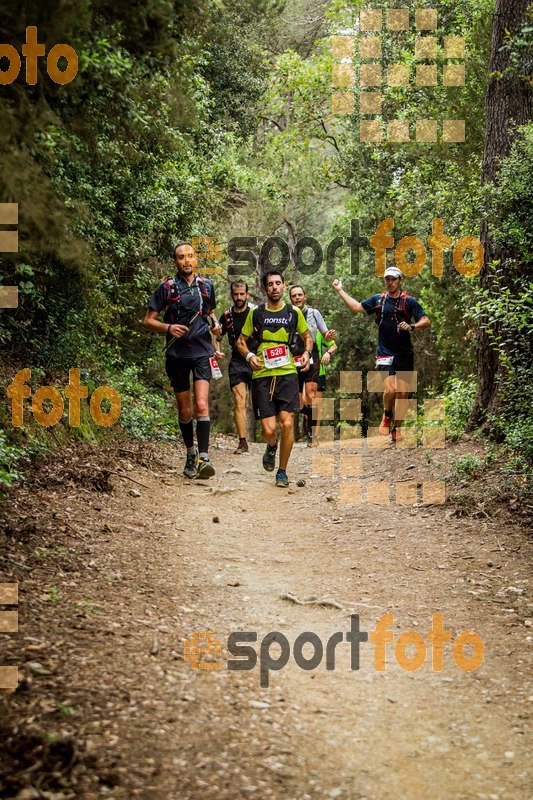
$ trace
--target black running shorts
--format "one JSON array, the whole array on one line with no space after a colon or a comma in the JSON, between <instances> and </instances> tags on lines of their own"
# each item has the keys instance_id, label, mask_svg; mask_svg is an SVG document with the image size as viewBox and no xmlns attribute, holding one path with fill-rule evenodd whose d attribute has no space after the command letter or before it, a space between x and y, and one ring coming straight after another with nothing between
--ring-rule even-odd
<instances>
[{"instance_id":1,"label":"black running shorts","mask_svg":"<svg viewBox=\"0 0 533 800\"><path fill-rule=\"evenodd\" d=\"M302 393L304 384L310 382L318 383L320 365L318 355L313 354L313 363L308 370L304 371L298 370L299 391Z\"/></svg>"},{"instance_id":2,"label":"black running shorts","mask_svg":"<svg viewBox=\"0 0 533 800\"><path fill-rule=\"evenodd\" d=\"M172 386L174 392L182 392L190 389L190 374L193 373L193 381L202 380L210 382L212 377L210 361L208 356L203 356L196 358L176 358L171 356L167 356L166 363L166 371Z\"/></svg>"},{"instance_id":3,"label":"black running shorts","mask_svg":"<svg viewBox=\"0 0 533 800\"><path fill-rule=\"evenodd\" d=\"M298 378L296 373L287 375L256 378L252 379L252 400L255 415L257 419L262 419L277 416L280 411L298 412L300 408L298 386Z\"/></svg>"},{"instance_id":4,"label":"black running shorts","mask_svg":"<svg viewBox=\"0 0 533 800\"><path fill-rule=\"evenodd\" d=\"M241 383L245 383L247 387L251 387L252 377L252 370L248 363L241 361L243 360L232 359L229 364L228 372L230 387L231 388Z\"/></svg>"},{"instance_id":5,"label":"black running shorts","mask_svg":"<svg viewBox=\"0 0 533 800\"><path fill-rule=\"evenodd\" d=\"M395 355L391 365L383 366L378 367L378 370L388 372L389 375L394 375L398 372L412 372L414 369L414 353L405 353L407 354Z\"/></svg>"}]
</instances>

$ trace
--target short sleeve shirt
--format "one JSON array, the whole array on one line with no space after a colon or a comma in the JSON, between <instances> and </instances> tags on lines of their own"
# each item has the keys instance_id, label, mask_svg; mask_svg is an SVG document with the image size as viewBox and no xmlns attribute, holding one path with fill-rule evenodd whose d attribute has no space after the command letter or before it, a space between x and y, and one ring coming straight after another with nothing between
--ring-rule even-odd
<instances>
[{"instance_id":1,"label":"short sleeve shirt","mask_svg":"<svg viewBox=\"0 0 533 800\"><path fill-rule=\"evenodd\" d=\"M277 311L269 309L267 305L266 310L269 321L278 318L280 327L272 331L265 329L262 334L263 340L258 347L257 353L260 362L262 362L261 353L270 344L289 343L289 333L283 325L286 319L285 312L285 306L281 309ZM292 374L298 372L291 352L290 357L290 363L284 366L271 369L265 367L252 373L252 378L271 377ZM304 334L308 331L308 326L302 313L297 307L293 306L292 307L297 316L297 323L296 330L298 334ZM246 336L253 336L253 308L249 313L242 329L242 334ZM275 327L275 323L269 323L271 327Z\"/></svg>"},{"instance_id":2,"label":"short sleeve shirt","mask_svg":"<svg viewBox=\"0 0 533 800\"><path fill-rule=\"evenodd\" d=\"M426 313L416 299L408 295L405 299L405 314L398 311L404 301L400 298L391 298L387 293L384 298L384 303L381 321L378 330L377 356L386 356L411 354L413 350L410 332L396 330L400 321L419 321ZM380 311L383 294L374 294L373 296L365 300L361 304L368 315L377 315L375 320L379 321Z\"/></svg>"},{"instance_id":3,"label":"short sleeve shirt","mask_svg":"<svg viewBox=\"0 0 533 800\"><path fill-rule=\"evenodd\" d=\"M202 291L209 293L206 305L208 313L216 307L216 302L214 286L209 280L197 278L196 274L190 286L182 277L176 275L175 279L180 298L176 319L172 319L169 307L169 289L165 281L161 282L152 296L149 303L149 308L159 313L164 310L164 323L188 324L189 318L202 309ZM209 325L204 316L197 316L191 323L189 332L178 340L167 334L167 345L172 339L173 342L167 351L167 356L177 358L189 358L210 357L214 355L214 350Z\"/></svg>"}]
</instances>

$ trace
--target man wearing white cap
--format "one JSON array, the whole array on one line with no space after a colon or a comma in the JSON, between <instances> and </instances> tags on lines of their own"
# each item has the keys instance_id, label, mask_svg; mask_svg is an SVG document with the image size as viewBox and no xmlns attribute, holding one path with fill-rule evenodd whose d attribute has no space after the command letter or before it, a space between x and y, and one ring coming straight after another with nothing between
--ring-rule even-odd
<instances>
[{"instance_id":1,"label":"man wearing white cap","mask_svg":"<svg viewBox=\"0 0 533 800\"><path fill-rule=\"evenodd\" d=\"M358 302L343 290L341 281L337 279L333 281L333 286L347 306L355 313L365 312L369 315L375 314L375 321L378 326L378 336L376 366L378 370L387 372L389 377L385 378L383 400L384 410L378 433L384 435L392 434L393 443L400 440L401 419L394 420L396 400L407 396L405 383L396 378L396 372L412 372L414 368L414 354L411 339L412 331L430 327L430 321L418 301L402 290L403 275L397 267L388 267L384 274L386 292L375 294L362 302Z\"/></svg>"}]
</instances>

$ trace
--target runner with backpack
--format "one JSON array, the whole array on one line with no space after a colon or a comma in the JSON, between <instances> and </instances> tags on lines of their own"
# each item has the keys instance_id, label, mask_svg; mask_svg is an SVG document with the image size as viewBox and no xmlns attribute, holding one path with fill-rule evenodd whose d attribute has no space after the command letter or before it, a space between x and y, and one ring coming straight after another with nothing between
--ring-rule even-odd
<instances>
[{"instance_id":1,"label":"runner with backpack","mask_svg":"<svg viewBox=\"0 0 533 800\"><path fill-rule=\"evenodd\" d=\"M246 410L247 390L252 388L252 369L237 348L237 343L250 309L254 307L249 302L249 286L244 280L234 280L230 286L230 293L233 305L220 316L221 332L216 338L218 347L215 353L217 359L224 358L224 354L220 348L221 339L226 333L231 349L231 357L228 370L230 387L234 402L234 419L239 441L234 454L240 454L247 453L249 449L246 437Z\"/></svg>"},{"instance_id":2,"label":"runner with backpack","mask_svg":"<svg viewBox=\"0 0 533 800\"><path fill-rule=\"evenodd\" d=\"M177 274L166 278L161 282L152 296L144 320L145 329L166 334L166 371L176 396L180 429L188 452L183 472L186 477L206 479L216 474L208 455L210 431L209 402L209 389L212 372L216 367L211 332L218 336L222 330L214 314L216 303L214 286L209 280L196 274L197 256L190 242L181 241L174 247L174 263ZM196 419L196 430L198 449L194 446L193 411ZM193 376L193 399L191 395L190 380L191 372ZM164 311L164 322L156 319Z\"/></svg>"},{"instance_id":3,"label":"runner with backpack","mask_svg":"<svg viewBox=\"0 0 533 800\"><path fill-rule=\"evenodd\" d=\"M401 440L400 429L404 415L399 413L396 401L407 397L408 382L397 376L398 372L414 372L414 355L411 338L411 332L430 327L430 320L417 300L402 290L403 274L395 267L388 267L384 273L386 291L359 302L345 292L339 279L333 281L333 287L350 310L355 313L365 312L369 315L375 314L375 321L378 327L378 336L376 360L376 369L387 373L384 383L383 403L384 409L378 433L386 436L391 434L393 443Z\"/></svg>"},{"instance_id":4,"label":"runner with backpack","mask_svg":"<svg viewBox=\"0 0 533 800\"><path fill-rule=\"evenodd\" d=\"M302 311L309 328L309 332L313 341L313 347L308 371L298 371L300 398L300 412L303 416L306 424L307 443L309 447L313 446L313 434L317 419L316 410L313 420L313 408L316 404L319 378L322 366L317 344L317 335L321 333L326 344L335 338L336 332L328 328L319 310L307 305L307 295L304 288L297 283L290 288L290 299L293 304ZM303 352L303 342L298 340L294 354L298 356ZM329 362L330 356L325 360Z\"/></svg>"},{"instance_id":5,"label":"runner with backpack","mask_svg":"<svg viewBox=\"0 0 533 800\"><path fill-rule=\"evenodd\" d=\"M262 284L268 300L254 309L250 310L237 343L237 347L252 369L252 399L256 418L261 420L263 435L267 443L263 459L263 468L268 471L274 471L277 443L276 419L279 419L281 435L279 465L276 476L276 487L288 487L289 481L286 470L294 441L294 414L300 407L297 370L291 348L298 336L304 340L305 349L301 357L301 370L308 369L313 342L308 330L308 326L301 311L283 300L285 286L283 274L276 270L271 270L262 275ZM250 350L247 343L251 337L258 343L257 354Z\"/></svg>"}]
</instances>

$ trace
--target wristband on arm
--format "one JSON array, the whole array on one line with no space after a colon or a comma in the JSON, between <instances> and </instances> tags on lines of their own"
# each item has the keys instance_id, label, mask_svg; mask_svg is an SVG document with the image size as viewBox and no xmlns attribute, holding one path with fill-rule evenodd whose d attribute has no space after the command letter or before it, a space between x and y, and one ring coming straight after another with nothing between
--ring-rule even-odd
<instances>
[{"instance_id":1,"label":"wristband on arm","mask_svg":"<svg viewBox=\"0 0 533 800\"><path fill-rule=\"evenodd\" d=\"M246 358L245 356L247 362L256 354L251 351L250 351L246 354Z\"/></svg>"}]
</instances>

